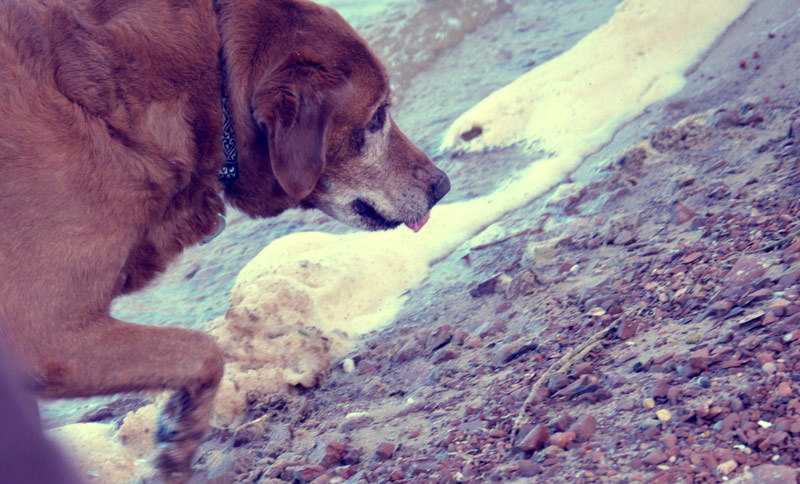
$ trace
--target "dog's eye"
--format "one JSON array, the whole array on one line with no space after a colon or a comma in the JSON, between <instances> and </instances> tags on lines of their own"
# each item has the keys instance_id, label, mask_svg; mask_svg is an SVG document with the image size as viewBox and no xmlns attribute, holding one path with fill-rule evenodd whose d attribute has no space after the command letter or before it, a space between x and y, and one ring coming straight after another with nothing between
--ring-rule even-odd
<instances>
[{"instance_id":1,"label":"dog's eye","mask_svg":"<svg viewBox=\"0 0 800 484\"><path fill-rule=\"evenodd\" d=\"M384 125L386 118L386 104L380 107L367 124L366 128L370 133L374 133L382 129Z\"/></svg>"}]
</instances>

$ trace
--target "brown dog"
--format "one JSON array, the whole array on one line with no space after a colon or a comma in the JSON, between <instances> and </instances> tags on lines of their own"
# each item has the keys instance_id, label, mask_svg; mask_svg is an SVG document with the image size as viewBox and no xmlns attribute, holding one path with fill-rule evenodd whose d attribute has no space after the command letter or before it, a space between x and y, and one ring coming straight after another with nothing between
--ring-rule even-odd
<instances>
[{"instance_id":1,"label":"brown dog","mask_svg":"<svg viewBox=\"0 0 800 484\"><path fill-rule=\"evenodd\" d=\"M0 11L0 310L6 315L0 326L0 345L15 356L35 393L43 397L70 398L152 389L174 389L158 439L166 444L158 462L168 481L188 480L192 456L208 427L211 406L222 372L222 355L210 336L187 329L136 325L109 317L110 301L118 295L141 289L183 249L214 233L224 206L221 194L236 207L253 216L273 216L292 206L315 207L350 225L371 230L392 228L404 222L418 230L430 209L450 189L447 177L397 129L389 114L391 100L386 71L364 41L333 10L301 0L161 0L1 0ZM221 147L223 78L238 150L239 180L224 187L217 178L224 163L228 174L237 166L225 162Z\"/></svg>"}]
</instances>

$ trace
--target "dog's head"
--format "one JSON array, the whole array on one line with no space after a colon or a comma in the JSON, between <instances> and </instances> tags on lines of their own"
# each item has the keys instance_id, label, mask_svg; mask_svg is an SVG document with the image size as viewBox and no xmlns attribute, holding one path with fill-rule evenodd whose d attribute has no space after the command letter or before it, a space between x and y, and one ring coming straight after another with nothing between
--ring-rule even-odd
<instances>
[{"instance_id":1,"label":"dog's head","mask_svg":"<svg viewBox=\"0 0 800 484\"><path fill-rule=\"evenodd\" d=\"M267 61L272 64L254 84L251 100L252 118L269 153L269 165L273 176L286 196L303 207L320 209L336 219L355 227L371 230L388 229L404 223L417 230L426 222L429 211L449 190L450 183L446 175L400 131L391 116L391 93L386 70L368 46L344 20L331 9L300 1L294 2L284 21L293 41L279 62ZM269 55L274 59L276 55L274 48Z\"/></svg>"}]
</instances>

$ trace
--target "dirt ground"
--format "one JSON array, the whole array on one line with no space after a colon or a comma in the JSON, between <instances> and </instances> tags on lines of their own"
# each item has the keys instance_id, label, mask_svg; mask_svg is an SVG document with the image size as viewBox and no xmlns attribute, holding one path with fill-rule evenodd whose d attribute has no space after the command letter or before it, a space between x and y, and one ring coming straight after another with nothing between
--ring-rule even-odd
<instances>
[{"instance_id":1,"label":"dirt ground","mask_svg":"<svg viewBox=\"0 0 800 484\"><path fill-rule=\"evenodd\" d=\"M370 335L314 389L290 389L266 401L252 401L249 422L235 429L215 429L199 452L196 482L225 483L560 483L795 483L800 462L800 85L800 25L796 1L764 0L755 5L690 73L685 91L651 108L575 172L569 184L499 221L491 239L459 251L432 267L429 279L409 293L408 307L393 326Z\"/></svg>"}]
</instances>

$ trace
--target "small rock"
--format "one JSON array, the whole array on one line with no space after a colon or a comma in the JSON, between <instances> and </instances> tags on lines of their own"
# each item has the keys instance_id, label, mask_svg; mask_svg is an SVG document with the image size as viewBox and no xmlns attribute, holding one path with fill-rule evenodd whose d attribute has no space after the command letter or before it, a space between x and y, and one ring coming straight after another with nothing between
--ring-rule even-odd
<instances>
[{"instance_id":1,"label":"small rock","mask_svg":"<svg viewBox=\"0 0 800 484\"><path fill-rule=\"evenodd\" d=\"M656 404L655 400L652 398L647 398L643 400L643 407L648 410L655 408Z\"/></svg>"},{"instance_id":2,"label":"small rock","mask_svg":"<svg viewBox=\"0 0 800 484\"><path fill-rule=\"evenodd\" d=\"M367 426L374 421L374 416L362 413L360 414L355 414L346 416L344 421L338 426L337 430L342 433L348 433Z\"/></svg>"},{"instance_id":3,"label":"small rock","mask_svg":"<svg viewBox=\"0 0 800 484\"><path fill-rule=\"evenodd\" d=\"M723 282L728 285L738 287L744 287L748 285L756 279L764 275L766 269L762 261L762 256L753 254L747 254L740 257L729 272L723 278Z\"/></svg>"},{"instance_id":4,"label":"small rock","mask_svg":"<svg viewBox=\"0 0 800 484\"><path fill-rule=\"evenodd\" d=\"M768 362L763 365L762 366L762 370L769 375L774 374L777 370L777 366L772 362Z\"/></svg>"},{"instance_id":5,"label":"small rock","mask_svg":"<svg viewBox=\"0 0 800 484\"><path fill-rule=\"evenodd\" d=\"M656 411L656 415L658 419L662 422L666 422L670 420L672 417L672 415L670 411L666 409L660 409Z\"/></svg>"},{"instance_id":6,"label":"small rock","mask_svg":"<svg viewBox=\"0 0 800 484\"><path fill-rule=\"evenodd\" d=\"M756 111L745 119L742 123L742 125L749 125L761 123L766 119L763 113L759 111ZM758 64L756 64L756 68L758 68Z\"/></svg>"},{"instance_id":7,"label":"small rock","mask_svg":"<svg viewBox=\"0 0 800 484\"><path fill-rule=\"evenodd\" d=\"M708 366L709 356L709 350L707 347L698 349L692 352L689 357L689 364L695 368L702 370L705 370Z\"/></svg>"},{"instance_id":8,"label":"small rock","mask_svg":"<svg viewBox=\"0 0 800 484\"><path fill-rule=\"evenodd\" d=\"M426 350L431 353L443 347L451 341L455 332L454 328L448 324L444 324L435 329L428 337L426 343Z\"/></svg>"},{"instance_id":9,"label":"small rock","mask_svg":"<svg viewBox=\"0 0 800 484\"><path fill-rule=\"evenodd\" d=\"M759 352L756 356L757 359L762 367L765 363L773 361L773 357L771 352Z\"/></svg>"},{"instance_id":10,"label":"small rock","mask_svg":"<svg viewBox=\"0 0 800 484\"><path fill-rule=\"evenodd\" d=\"M509 299L513 299L530 294L531 294L544 284L544 282L534 270L529 269L520 271L511 282L506 291L506 297Z\"/></svg>"},{"instance_id":11,"label":"small rock","mask_svg":"<svg viewBox=\"0 0 800 484\"><path fill-rule=\"evenodd\" d=\"M593 414L587 414L580 418L571 426L570 430L576 434L578 442L588 442L597 430L597 421Z\"/></svg>"},{"instance_id":12,"label":"small rock","mask_svg":"<svg viewBox=\"0 0 800 484\"><path fill-rule=\"evenodd\" d=\"M599 381L596 377L589 375L584 375L560 391L568 398L573 398L582 395L597 392L600 388Z\"/></svg>"},{"instance_id":13,"label":"small rock","mask_svg":"<svg viewBox=\"0 0 800 484\"><path fill-rule=\"evenodd\" d=\"M617 330L617 337L623 340L627 340L631 338L636 334L639 324L638 322L633 320L629 318L622 318L621 324L619 326Z\"/></svg>"},{"instance_id":14,"label":"small rock","mask_svg":"<svg viewBox=\"0 0 800 484\"><path fill-rule=\"evenodd\" d=\"M259 422L249 422L237 428L234 434L234 447L238 447L249 443L263 440L267 438L267 432L265 426Z\"/></svg>"},{"instance_id":15,"label":"small rock","mask_svg":"<svg viewBox=\"0 0 800 484\"><path fill-rule=\"evenodd\" d=\"M792 388L790 382L784 381L778 385L777 392L780 397L791 397L793 394Z\"/></svg>"},{"instance_id":16,"label":"small rock","mask_svg":"<svg viewBox=\"0 0 800 484\"><path fill-rule=\"evenodd\" d=\"M483 339L494 336L498 334L506 332L507 326L505 322L501 319L497 319L486 323L480 327L479 337Z\"/></svg>"},{"instance_id":17,"label":"small rock","mask_svg":"<svg viewBox=\"0 0 800 484\"><path fill-rule=\"evenodd\" d=\"M720 108L712 117L712 124L719 129L725 129L737 126L740 124L741 120L738 110L732 109Z\"/></svg>"},{"instance_id":18,"label":"small rock","mask_svg":"<svg viewBox=\"0 0 800 484\"><path fill-rule=\"evenodd\" d=\"M538 346L534 341L518 341L513 341L502 346L500 348L496 353L496 359L499 363L504 364L509 362L528 352L535 350Z\"/></svg>"},{"instance_id":19,"label":"small rock","mask_svg":"<svg viewBox=\"0 0 800 484\"><path fill-rule=\"evenodd\" d=\"M542 449L548 441L550 437L550 433L548 427L545 425L541 424L536 426L528 432L519 444L521 450L528 452Z\"/></svg>"},{"instance_id":20,"label":"small rock","mask_svg":"<svg viewBox=\"0 0 800 484\"><path fill-rule=\"evenodd\" d=\"M715 311L718 316L723 316L729 312L733 307L733 303L726 300L721 300L723 301L718 301L710 305L709 308L714 311Z\"/></svg>"},{"instance_id":21,"label":"small rock","mask_svg":"<svg viewBox=\"0 0 800 484\"><path fill-rule=\"evenodd\" d=\"M378 445L376 449L375 453L379 458L383 460L387 460L391 459L394 453L397 448L396 444L388 442L383 442Z\"/></svg>"},{"instance_id":22,"label":"small rock","mask_svg":"<svg viewBox=\"0 0 800 484\"><path fill-rule=\"evenodd\" d=\"M325 470L322 466L316 465L307 465L300 468L296 471L295 480L304 483L309 483L317 478L323 474Z\"/></svg>"},{"instance_id":23,"label":"small rock","mask_svg":"<svg viewBox=\"0 0 800 484\"><path fill-rule=\"evenodd\" d=\"M657 383L653 389L651 394L652 398L658 401L659 400L666 398L668 391L670 387L670 378L660 378Z\"/></svg>"},{"instance_id":24,"label":"small rock","mask_svg":"<svg viewBox=\"0 0 800 484\"><path fill-rule=\"evenodd\" d=\"M660 464L668 460L668 455L664 452L658 449L654 449L647 454L641 461L647 464L654 466Z\"/></svg>"},{"instance_id":25,"label":"small rock","mask_svg":"<svg viewBox=\"0 0 800 484\"><path fill-rule=\"evenodd\" d=\"M671 404L675 405L676 404L680 401L680 388L677 386L671 386L668 391L667 394L667 398Z\"/></svg>"},{"instance_id":26,"label":"small rock","mask_svg":"<svg viewBox=\"0 0 800 484\"><path fill-rule=\"evenodd\" d=\"M677 444L678 440L676 435L671 433L666 435L665 435L662 440L663 441L665 446L669 448L670 447L675 447Z\"/></svg>"},{"instance_id":27,"label":"small rock","mask_svg":"<svg viewBox=\"0 0 800 484\"><path fill-rule=\"evenodd\" d=\"M464 346L468 349L473 349L477 348L482 345L483 341L480 336L472 335L468 335L464 341Z\"/></svg>"},{"instance_id":28,"label":"small rock","mask_svg":"<svg viewBox=\"0 0 800 484\"><path fill-rule=\"evenodd\" d=\"M573 432L559 432L554 434L550 437L549 442L553 445L558 447L562 449L566 448L567 444L572 441L576 439L577 435Z\"/></svg>"},{"instance_id":29,"label":"small rock","mask_svg":"<svg viewBox=\"0 0 800 484\"><path fill-rule=\"evenodd\" d=\"M593 372L593 368L591 363L586 362L576 365L571 375L576 378L585 375L591 375Z\"/></svg>"},{"instance_id":30,"label":"small rock","mask_svg":"<svg viewBox=\"0 0 800 484\"><path fill-rule=\"evenodd\" d=\"M569 378L566 374L558 373L548 380L547 388L550 392L554 393L560 390L565 387L569 384Z\"/></svg>"},{"instance_id":31,"label":"small rock","mask_svg":"<svg viewBox=\"0 0 800 484\"><path fill-rule=\"evenodd\" d=\"M326 469L339 466L342 462L349 449L347 444L342 441L331 441L324 444L324 454L318 463L321 466Z\"/></svg>"},{"instance_id":32,"label":"small rock","mask_svg":"<svg viewBox=\"0 0 800 484\"><path fill-rule=\"evenodd\" d=\"M509 286L512 280L511 277L505 274L499 274L479 284L469 292L472 298L477 298L505 291Z\"/></svg>"},{"instance_id":33,"label":"small rock","mask_svg":"<svg viewBox=\"0 0 800 484\"><path fill-rule=\"evenodd\" d=\"M630 398L626 398L619 401L617 408L620 411L628 411L632 410L635 406L635 404L634 400Z\"/></svg>"},{"instance_id":34,"label":"small rock","mask_svg":"<svg viewBox=\"0 0 800 484\"><path fill-rule=\"evenodd\" d=\"M431 360L432 364L437 364L454 359L458 358L460 356L460 352L454 348L445 347L437 351L432 355Z\"/></svg>"},{"instance_id":35,"label":"small rock","mask_svg":"<svg viewBox=\"0 0 800 484\"><path fill-rule=\"evenodd\" d=\"M716 468L717 474L727 475L734 471L738 466L737 460L732 459L719 464Z\"/></svg>"},{"instance_id":36,"label":"small rock","mask_svg":"<svg viewBox=\"0 0 800 484\"><path fill-rule=\"evenodd\" d=\"M408 342L403 345L392 358L395 362L400 363L412 360L423 353L424 348L421 342L415 338L411 338Z\"/></svg>"},{"instance_id":37,"label":"small rock","mask_svg":"<svg viewBox=\"0 0 800 484\"><path fill-rule=\"evenodd\" d=\"M672 207L670 213L671 220L674 225L680 225L690 220L695 217L695 212L691 210L680 202L675 202Z\"/></svg>"},{"instance_id":38,"label":"small rock","mask_svg":"<svg viewBox=\"0 0 800 484\"><path fill-rule=\"evenodd\" d=\"M653 427L657 427L661 426L661 421L651 418L646 418L639 426L639 428L644 429L648 429Z\"/></svg>"},{"instance_id":39,"label":"small rock","mask_svg":"<svg viewBox=\"0 0 800 484\"><path fill-rule=\"evenodd\" d=\"M606 315L606 311L604 308L600 307L592 307L592 308L588 310L586 314L587 316L600 317Z\"/></svg>"},{"instance_id":40,"label":"small rock","mask_svg":"<svg viewBox=\"0 0 800 484\"><path fill-rule=\"evenodd\" d=\"M542 472L542 465L538 464L531 460L525 459L518 462L519 470L522 477L532 477Z\"/></svg>"}]
</instances>

